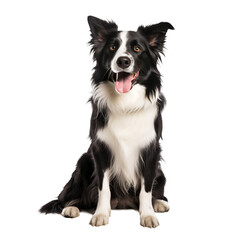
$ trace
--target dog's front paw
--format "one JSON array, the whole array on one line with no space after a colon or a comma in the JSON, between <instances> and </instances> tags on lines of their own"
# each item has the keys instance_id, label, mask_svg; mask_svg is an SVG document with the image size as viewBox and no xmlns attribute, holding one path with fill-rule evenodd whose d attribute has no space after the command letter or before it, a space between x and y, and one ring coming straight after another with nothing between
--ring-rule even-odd
<instances>
[{"instance_id":1,"label":"dog's front paw","mask_svg":"<svg viewBox=\"0 0 240 240\"><path fill-rule=\"evenodd\" d=\"M109 223L109 216L104 214L94 214L90 222L90 225L95 226L101 226L105 225Z\"/></svg>"},{"instance_id":2,"label":"dog's front paw","mask_svg":"<svg viewBox=\"0 0 240 240\"><path fill-rule=\"evenodd\" d=\"M140 222L141 226L145 227L154 228L160 225L159 224L157 217L154 215L141 215L140 220Z\"/></svg>"}]
</instances>

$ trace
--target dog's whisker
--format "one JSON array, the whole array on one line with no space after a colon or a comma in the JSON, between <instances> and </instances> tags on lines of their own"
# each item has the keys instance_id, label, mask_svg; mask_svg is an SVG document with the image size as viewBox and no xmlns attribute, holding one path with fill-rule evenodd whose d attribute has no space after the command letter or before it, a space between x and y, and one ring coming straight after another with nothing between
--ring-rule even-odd
<instances>
[{"instance_id":1,"label":"dog's whisker","mask_svg":"<svg viewBox=\"0 0 240 240\"><path fill-rule=\"evenodd\" d=\"M108 73L108 79L109 77L109 71L111 74L111 69L109 69L111 68L107 69L103 76L103 79ZM106 80L108 80L107 78Z\"/></svg>"}]
</instances>

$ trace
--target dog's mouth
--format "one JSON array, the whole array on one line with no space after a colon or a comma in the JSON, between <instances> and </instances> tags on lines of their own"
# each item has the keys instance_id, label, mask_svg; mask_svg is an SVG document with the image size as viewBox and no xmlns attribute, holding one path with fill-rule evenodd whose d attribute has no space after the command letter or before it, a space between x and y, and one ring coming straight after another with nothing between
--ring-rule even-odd
<instances>
[{"instance_id":1,"label":"dog's mouth","mask_svg":"<svg viewBox=\"0 0 240 240\"><path fill-rule=\"evenodd\" d=\"M118 93L125 93L129 92L132 88L134 82L138 76L139 75L139 71L135 72L137 73L131 74L133 73L122 72L116 73L116 76L115 87Z\"/></svg>"}]
</instances>

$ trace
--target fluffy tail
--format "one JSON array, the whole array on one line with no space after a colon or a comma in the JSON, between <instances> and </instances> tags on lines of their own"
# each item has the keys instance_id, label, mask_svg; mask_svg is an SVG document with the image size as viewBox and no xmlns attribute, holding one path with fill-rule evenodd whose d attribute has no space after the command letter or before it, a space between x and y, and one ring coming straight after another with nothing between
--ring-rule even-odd
<instances>
[{"instance_id":1,"label":"fluffy tail","mask_svg":"<svg viewBox=\"0 0 240 240\"><path fill-rule=\"evenodd\" d=\"M46 213L44 214L52 213L56 213L60 214L62 212L63 208L59 200L54 200L50 202L41 207L40 211L39 209L40 213Z\"/></svg>"}]
</instances>

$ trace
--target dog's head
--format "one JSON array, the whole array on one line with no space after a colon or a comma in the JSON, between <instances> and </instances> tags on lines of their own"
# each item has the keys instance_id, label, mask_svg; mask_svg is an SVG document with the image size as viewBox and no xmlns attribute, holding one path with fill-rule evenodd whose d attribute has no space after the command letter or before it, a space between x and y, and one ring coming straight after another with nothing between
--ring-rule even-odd
<instances>
[{"instance_id":1,"label":"dog's head","mask_svg":"<svg viewBox=\"0 0 240 240\"><path fill-rule=\"evenodd\" d=\"M92 40L89 42L92 46L93 56L96 61L97 65L95 69L98 69L93 80L98 82L94 84L104 81L114 81L116 90L120 93L126 93L130 91L135 84L144 84L144 83L151 72L157 71L157 60L160 59L160 53L163 53L164 44L167 30L170 29L174 29L170 23L162 22L158 24L146 26L140 26L136 32L132 31L118 31L118 26L113 22L108 22L89 15L88 22L90 27Z\"/></svg>"}]
</instances>

